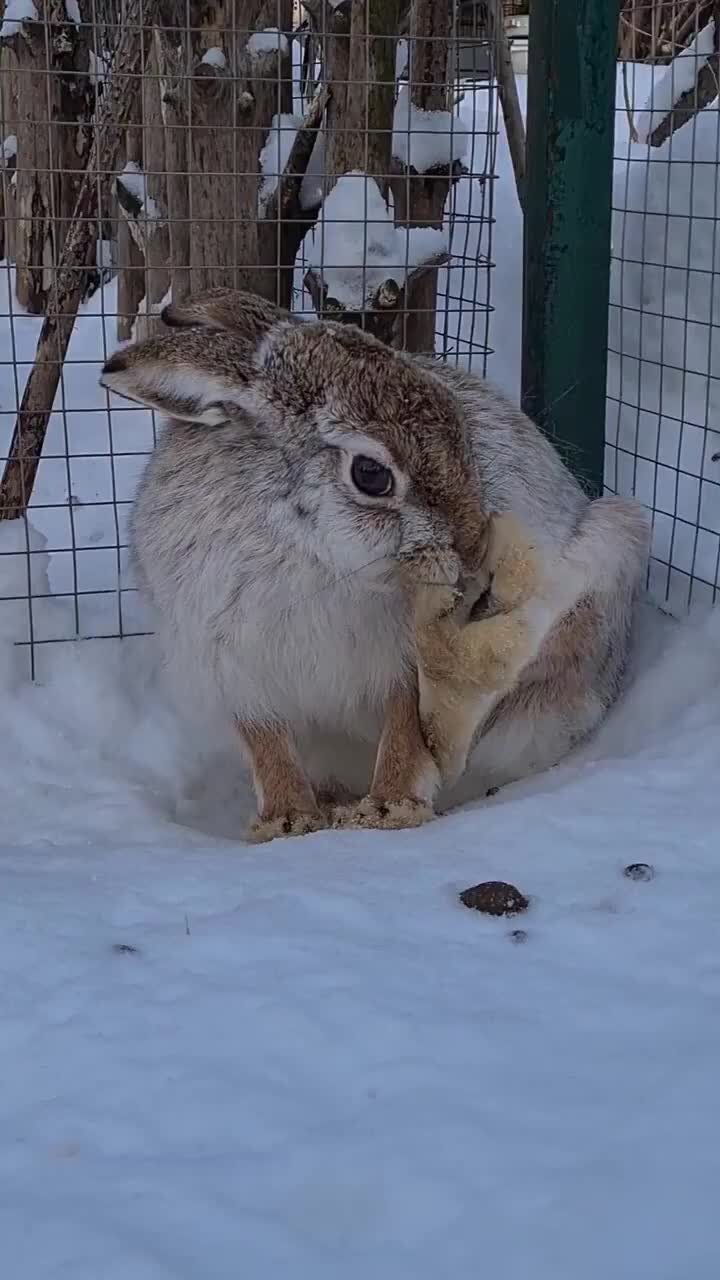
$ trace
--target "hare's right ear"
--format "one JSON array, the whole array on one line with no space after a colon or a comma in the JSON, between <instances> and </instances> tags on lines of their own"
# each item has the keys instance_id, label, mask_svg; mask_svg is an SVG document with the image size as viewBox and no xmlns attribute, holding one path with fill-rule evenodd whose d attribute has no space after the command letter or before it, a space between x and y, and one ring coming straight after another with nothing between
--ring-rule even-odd
<instances>
[{"instance_id":1,"label":"hare's right ear","mask_svg":"<svg viewBox=\"0 0 720 1280\"><path fill-rule=\"evenodd\" d=\"M226 422L240 411L248 411L252 406L249 384L256 375L255 363L257 342L250 343L235 333L186 330L155 337L119 350L104 365L100 379L101 385L116 394L183 421L200 423L211 426Z\"/></svg>"},{"instance_id":2,"label":"hare's right ear","mask_svg":"<svg viewBox=\"0 0 720 1280\"><path fill-rule=\"evenodd\" d=\"M193 295L183 301L169 303L160 314L163 322L168 328L200 328L208 330L226 330L239 333L255 345L271 326L279 321L291 319L289 313L251 292L220 288L213 288Z\"/></svg>"}]
</instances>

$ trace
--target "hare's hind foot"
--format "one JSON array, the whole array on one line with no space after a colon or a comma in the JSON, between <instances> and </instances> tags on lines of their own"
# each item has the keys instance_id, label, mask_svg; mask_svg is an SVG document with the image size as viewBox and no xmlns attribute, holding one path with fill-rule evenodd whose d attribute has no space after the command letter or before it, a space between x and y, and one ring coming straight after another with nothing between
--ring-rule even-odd
<instances>
[{"instance_id":1,"label":"hare's hind foot","mask_svg":"<svg viewBox=\"0 0 720 1280\"><path fill-rule=\"evenodd\" d=\"M453 647L455 663L453 670L447 674L448 682L465 695L503 691L513 683L534 652L530 629L524 619L510 613L496 615L487 619L469 623L455 634Z\"/></svg>"},{"instance_id":2,"label":"hare's hind foot","mask_svg":"<svg viewBox=\"0 0 720 1280\"><path fill-rule=\"evenodd\" d=\"M457 593L445 586L434 585L422 586L416 598L416 641L421 678L427 702L427 686L438 690L441 701L452 703L468 694L497 691L510 684L532 653L528 629L520 611L539 587L540 569L537 553L514 518L510 514L493 517L487 561L487 593L490 616L464 619L457 605Z\"/></svg>"},{"instance_id":3,"label":"hare's hind foot","mask_svg":"<svg viewBox=\"0 0 720 1280\"><path fill-rule=\"evenodd\" d=\"M512 687L535 652L535 637L526 607L541 588L541 564L530 537L510 514L493 517L486 563L487 581L481 616L461 605L452 608L449 592L442 597L437 587L426 588L416 605L416 640L419 673L420 715L426 742L445 782L454 781L463 771L476 729L493 704Z\"/></svg>"},{"instance_id":4,"label":"hare's hind foot","mask_svg":"<svg viewBox=\"0 0 720 1280\"><path fill-rule=\"evenodd\" d=\"M498 610L510 611L526 603L538 589L541 573L539 558L535 547L528 541L529 535L511 513L505 513L492 518L487 566L491 576L491 592L494 607Z\"/></svg>"},{"instance_id":5,"label":"hare's hind foot","mask_svg":"<svg viewBox=\"0 0 720 1280\"><path fill-rule=\"evenodd\" d=\"M384 801L368 796L353 805L340 805L335 810L333 818L333 827L337 829L348 828L352 829L395 830L416 828L433 819L435 815L432 806L425 801L413 797Z\"/></svg>"},{"instance_id":6,"label":"hare's hind foot","mask_svg":"<svg viewBox=\"0 0 720 1280\"><path fill-rule=\"evenodd\" d=\"M336 814L341 810L349 811L359 804L359 797L333 778L322 782L315 790L316 808L308 809L291 807L285 812L268 816L259 816L252 825L249 838L252 843L264 843L274 839L306 835L336 826Z\"/></svg>"},{"instance_id":7,"label":"hare's hind foot","mask_svg":"<svg viewBox=\"0 0 720 1280\"><path fill-rule=\"evenodd\" d=\"M327 829L330 825L330 816L320 811L306 812L291 809L284 813L265 818L260 815L253 823L248 834L248 842L256 844L267 843L275 839L302 836Z\"/></svg>"}]
</instances>

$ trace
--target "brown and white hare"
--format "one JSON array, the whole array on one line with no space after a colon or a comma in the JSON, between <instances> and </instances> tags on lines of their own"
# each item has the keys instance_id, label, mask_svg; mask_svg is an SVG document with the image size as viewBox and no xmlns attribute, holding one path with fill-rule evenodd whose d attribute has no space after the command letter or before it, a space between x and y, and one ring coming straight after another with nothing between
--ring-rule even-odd
<instances>
[{"instance_id":1,"label":"brown and white hare","mask_svg":"<svg viewBox=\"0 0 720 1280\"><path fill-rule=\"evenodd\" d=\"M252 768L258 803L257 838L306 833L337 821L377 827L410 825L431 815L438 792L459 780L469 760L483 787L509 782L555 763L596 726L616 696L627 653L634 597L642 578L649 538L645 516L635 504L609 497L590 502L541 432L482 380L424 357L402 355L352 327L296 320L248 293L215 290L165 309L166 332L117 352L106 364L100 381L112 391L160 411L168 419L135 498L130 540L139 581L155 607L168 658L181 679L233 721ZM338 808L344 781L316 749L321 741L374 749L374 769L366 798Z\"/></svg>"}]
</instances>

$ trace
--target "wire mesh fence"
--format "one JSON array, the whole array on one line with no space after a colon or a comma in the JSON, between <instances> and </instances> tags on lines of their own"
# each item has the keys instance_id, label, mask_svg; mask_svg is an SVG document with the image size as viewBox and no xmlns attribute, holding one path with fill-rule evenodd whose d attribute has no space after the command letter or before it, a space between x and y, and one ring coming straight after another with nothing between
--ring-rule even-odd
<instances>
[{"instance_id":1,"label":"wire mesh fence","mask_svg":"<svg viewBox=\"0 0 720 1280\"><path fill-rule=\"evenodd\" d=\"M166 303L217 285L250 289L299 314L358 324L399 347L427 351L485 372L490 346L493 192L498 125L493 32L485 6L352 0L232 0L201 4L185 0L7 0L0 30L2 152L0 222L2 230L0 400L0 630L21 645L33 674L47 645L80 637L121 637L142 633L146 625L127 559L127 526L132 497L157 429L152 413L111 398L98 385L99 366L119 343L157 330Z\"/></svg>"},{"instance_id":2,"label":"wire mesh fence","mask_svg":"<svg viewBox=\"0 0 720 1280\"><path fill-rule=\"evenodd\" d=\"M653 543L649 577L650 596L675 614L716 602L720 580L720 398L718 255L718 194L719 152L717 5L678 2L625 5L620 46L629 60L620 64L616 108L614 211L606 436L606 483L609 490L639 497L653 512Z\"/></svg>"},{"instance_id":3,"label":"wire mesh fence","mask_svg":"<svg viewBox=\"0 0 720 1280\"><path fill-rule=\"evenodd\" d=\"M500 100L506 116L502 152L521 165L522 149L502 96L501 68L509 63L503 16L522 34L527 3L436 3L432 0L216 0L6 0L0 34L0 631L17 642L33 673L54 642L140 634L147 627L127 561L127 523L135 487L157 433L153 414L108 397L98 386L99 366L119 343L155 332L167 302L216 285L251 289L310 319L318 315L360 325L393 344L493 373L493 270L500 231L503 290L521 250L495 222ZM653 512L654 540L648 587L656 600L678 613L717 598L720 566L720 461L716 301L718 6L708 0L623 0L620 11L605 476L607 489L638 496Z\"/></svg>"}]
</instances>

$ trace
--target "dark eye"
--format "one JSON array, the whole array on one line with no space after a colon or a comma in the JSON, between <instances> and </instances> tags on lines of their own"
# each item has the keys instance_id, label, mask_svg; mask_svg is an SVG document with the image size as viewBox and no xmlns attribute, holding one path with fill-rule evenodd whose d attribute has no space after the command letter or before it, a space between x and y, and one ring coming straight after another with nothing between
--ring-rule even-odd
<instances>
[{"instance_id":1,"label":"dark eye","mask_svg":"<svg viewBox=\"0 0 720 1280\"><path fill-rule=\"evenodd\" d=\"M355 486L359 491L367 496L379 498L389 496L393 493L394 485L393 473L386 467L372 458L357 455L353 460L351 468L351 477Z\"/></svg>"}]
</instances>

